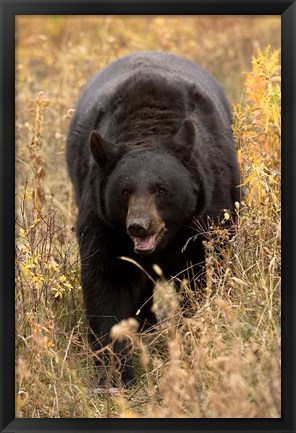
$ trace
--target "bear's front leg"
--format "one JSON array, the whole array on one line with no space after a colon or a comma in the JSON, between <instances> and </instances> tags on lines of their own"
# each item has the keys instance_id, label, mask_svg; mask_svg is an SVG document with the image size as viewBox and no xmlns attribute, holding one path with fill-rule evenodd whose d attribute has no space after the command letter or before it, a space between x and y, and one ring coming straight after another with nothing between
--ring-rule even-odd
<instances>
[{"instance_id":1,"label":"bear's front leg","mask_svg":"<svg viewBox=\"0 0 296 433\"><path fill-rule=\"evenodd\" d=\"M90 285L89 274L82 268L82 281L86 314L89 323L90 331L89 335L91 346L94 351L98 351L107 346L112 349L114 354L113 358L114 362L112 367L117 371L124 385L129 386L135 382L134 370L132 364L132 344L128 339L112 342L110 335L112 326L119 323L123 320L135 316L136 311L135 294L135 288L129 283L128 283L116 273L104 272L96 273L95 283ZM96 364L99 371L105 370L110 368L111 362L110 350L104 350L103 360L100 352L96 357ZM112 379L112 386L116 381L116 373Z\"/></svg>"}]
</instances>

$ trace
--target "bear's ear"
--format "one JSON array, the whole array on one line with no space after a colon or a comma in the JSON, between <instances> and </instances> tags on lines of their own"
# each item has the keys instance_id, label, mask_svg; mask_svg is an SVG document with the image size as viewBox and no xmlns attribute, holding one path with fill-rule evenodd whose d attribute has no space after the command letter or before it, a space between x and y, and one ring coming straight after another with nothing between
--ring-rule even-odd
<instances>
[{"instance_id":1,"label":"bear's ear","mask_svg":"<svg viewBox=\"0 0 296 433\"><path fill-rule=\"evenodd\" d=\"M195 141L195 128L193 122L189 119L185 119L182 124L181 127L174 137L174 148L175 152L181 156L185 160L189 160L191 157L193 148Z\"/></svg>"},{"instance_id":2,"label":"bear's ear","mask_svg":"<svg viewBox=\"0 0 296 433\"><path fill-rule=\"evenodd\" d=\"M115 152L114 151L114 145L104 140L98 132L94 130L92 130L89 137L89 144L91 153L97 163L100 167L105 167L107 163L111 161L114 157Z\"/></svg>"},{"instance_id":3,"label":"bear's ear","mask_svg":"<svg viewBox=\"0 0 296 433\"><path fill-rule=\"evenodd\" d=\"M212 100L200 89L195 86L194 86L192 94L192 99L194 102L194 108L197 108L205 117L213 115L215 111L215 107Z\"/></svg>"}]
</instances>

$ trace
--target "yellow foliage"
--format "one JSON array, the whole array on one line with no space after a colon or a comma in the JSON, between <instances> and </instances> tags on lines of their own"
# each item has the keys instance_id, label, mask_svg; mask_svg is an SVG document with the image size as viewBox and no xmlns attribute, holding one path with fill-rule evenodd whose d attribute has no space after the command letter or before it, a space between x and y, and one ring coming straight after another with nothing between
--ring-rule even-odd
<instances>
[{"instance_id":1,"label":"yellow foliage","mask_svg":"<svg viewBox=\"0 0 296 433\"><path fill-rule=\"evenodd\" d=\"M233 130L239 153L239 159L241 166L244 191L243 196L247 205L262 208L265 214L269 213L270 207L274 212L278 212L280 207L280 180L281 110L280 67L279 62L279 50L272 52L269 47L264 51L258 50L258 55L252 59L252 71L245 74L245 91L248 103L244 106L236 104L233 109L234 124Z\"/></svg>"}]
</instances>

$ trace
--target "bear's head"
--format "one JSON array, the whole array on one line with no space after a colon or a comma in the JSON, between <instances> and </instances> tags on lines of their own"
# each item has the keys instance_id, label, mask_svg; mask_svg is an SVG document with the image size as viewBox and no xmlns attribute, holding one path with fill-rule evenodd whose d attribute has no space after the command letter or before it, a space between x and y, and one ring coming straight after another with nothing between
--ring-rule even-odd
<instances>
[{"instance_id":1,"label":"bear's head","mask_svg":"<svg viewBox=\"0 0 296 433\"><path fill-rule=\"evenodd\" d=\"M195 132L193 123L189 120L185 120L177 133L169 138L160 142L155 141L144 144L129 146L125 144L116 144L110 143L103 139L97 131L92 131L90 135L90 150L96 163L94 167L101 181L97 185L100 207L100 212L104 213L104 219L116 229L124 230L133 242L135 253L145 255L150 254L167 246L179 231L191 222L193 217L200 215L206 204L206 194L202 181L202 175L199 171L197 158L194 152Z\"/></svg>"}]
</instances>

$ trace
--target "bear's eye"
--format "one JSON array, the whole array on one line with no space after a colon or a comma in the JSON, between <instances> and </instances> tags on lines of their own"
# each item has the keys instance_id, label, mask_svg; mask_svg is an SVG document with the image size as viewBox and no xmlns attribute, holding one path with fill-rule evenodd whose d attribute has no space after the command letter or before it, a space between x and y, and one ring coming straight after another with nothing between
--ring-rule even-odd
<instances>
[{"instance_id":1,"label":"bear's eye","mask_svg":"<svg viewBox=\"0 0 296 433\"><path fill-rule=\"evenodd\" d=\"M126 188L124 188L123 190L122 188L121 195L124 197L128 197L130 195L130 191Z\"/></svg>"},{"instance_id":2,"label":"bear's eye","mask_svg":"<svg viewBox=\"0 0 296 433\"><path fill-rule=\"evenodd\" d=\"M164 187L160 186L159 188L158 186L157 193L157 194L162 196L165 195L166 195L167 191L168 190Z\"/></svg>"}]
</instances>

